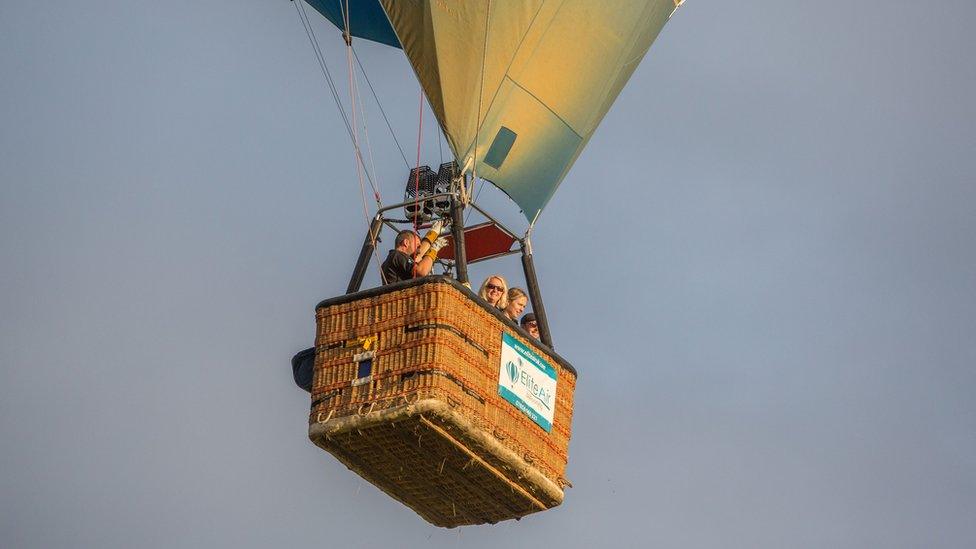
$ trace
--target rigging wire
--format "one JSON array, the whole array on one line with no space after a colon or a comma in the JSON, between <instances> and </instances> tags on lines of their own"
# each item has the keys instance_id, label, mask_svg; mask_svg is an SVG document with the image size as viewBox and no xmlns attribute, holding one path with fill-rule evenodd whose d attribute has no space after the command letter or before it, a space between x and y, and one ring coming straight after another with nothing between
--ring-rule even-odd
<instances>
[{"instance_id":1,"label":"rigging wire","mask_svg":"<svg viewBox=\"0 0 976 549\"><path fill-rule=\"evenodd\" d=\"M372 172L373 180L377 179L374 157L368 132L368 120L365 106L365 102L360 95L358 77L354 82L359 110L362 116L362 126L367 153L367 156L369 160L369 167ZM376 195L377 204L381 203L378 191Z\"/></svg>"},{"instance_id":2,"label":"rigging wire","mask_svg":"<svg viewBox=\"0 0 976 549\"><path fill-rule=\"evenodd\" d=\"M486 11L485 28L482 57L480 72L478 111L476 122L476 129L474 145L474 161L472 165L472 181L474 185L478 183L477 171L478 157L478 144L482 121L481 121L484 91L484 79L488 39L490 27L490 20L491 0L488 0ZM485 185L483 179L480 186L473 199L475 203ZM464 221L467 222L467 216ZM468 217L471 213L469 210Z\"/></svg>"},{"instance_id":3,"label":"rigging wire","mask_svg":"<svg viewBox=\"0 0 976 549\"><path fill-rule=\"evenodd\" d=\"M354 105L358 103L360 111L362 114L362 124L364 135L370 166L374 179L376 179L376 171L374 157L368 132L368 120L365 108L365 102L359 92L359 84L358 79L354 79L354 87L358 101L353 103ZM380 272L380 278L382 281L382 267L374 242L373 251L374 259ZM377 209L381 208L381 202L379 192L375 193ZM371 222L368 218L366 223L371 225ZM365 195L364 197L364 206L365 204Z\"/></svg>"},{"instance_id":4,"label":"rigging wire","mask_svg":"<svg viewBox=\"0 0 976 549\"><path fill-rule=\"evenodd\" d=\"M390 122L388 117L368 76L364 67L359 58L355 48L353 48L353 54L360 69L364 77L378 107L396 145L399 152L405 163L405 165L409 170L410 164L406 157L403 149Z\"/></svg>"},{"instance_id":5,"label":"rigging wire","mask_svg":"<svg viewBox=\"0 0 976 549\"><path fill-rule=\"evenodd\" d=\"M354 148L358 162L365 167L365 163L353 137L353 132L336 86L323 54L304 6L304 2L300 0L294 2L298 14L311 45L320 69L327 82L329 88ZM370 185L375 189L375 183L370 179Z\"/></svg>"},{"instance_id":6,"label":"rigging wire","mask_svg":"<svg viewBox=\"0 0 976 549\"><path fill-rule=\"evenodd\" d=\"M415 172L414 207L414 229L416 232L419 228L419 221L420 217L418 209L419 191L420 164L423 124L423 114L424 94L421 86L420 94L418 134L417 139L417 151Z\"/></svg>"},{"instance_id":7,"label":"rigging wire","mask_svg":"<svg viewBox=\"0 0 976 549\"><path fill-rule=\"evenodd\" d=\"M344 26L343 37L346 44L348 81L354 142L358 157L360 161L356 163L357 172L363 204L364 215L366 224L371 227L371 221L367 201L363 174L369 180L373 191L377 210L381 209L381 201L379 192L375 186L366 165L363 161L359 144L359 137L357 121L357 111L361 111L363 115L364 134L369 154L370 163L373 168L373 173L375 177L375 166L366 128L365 110L361 99L358 94L358 82L352 60L353 58L352 38L350 20L349 0L346 0L344 12ZM374 259L382 281L382 268L375 245L371 247Z\"/></svg>"},{"instance_id":8,"label":"rigging wire","mask_svg":"<svg viewBox=\"0 0 976 549\"><path fill-rule=\"evenodd\" d=\"M442 132L439 131L437 134L437 138L439 155L439 161L442 166L444 164L443 160L442 137Z\"/></svg>"},{"instance_id":9,"label":"rigging wire","mask_svg":"<svg viewBox=\"0 0 976 549\"><path fill-rule=\"evenodd\" d=\"M482 60L480 70L478 112L476 122L474 148L474 160L472 168L473 177L477 181L477 163L479 138L482 122L481 118L482 114L484 91L484 80L490 19L491 0L489 0L486 9L485 30L482 54Z\"/></svg>"},{"instance_id":10,"label":"rigging wire","mask_svg":"<svg viewBox=\"0 0 976 549\"><path fill-rule=\"evenodd\" d=\"M349 32L348 5L348 0L346 0L345 25L343 36L346 43L348 79L348 90L351 108L351 125L353 129L353 136L355 148L358 152L360 150L359 141L359 135L357 121L357 114L353 67L352 67L350 50L351 46L351 36ZM365 190L364 176L363 171L368 176L365 163L361 166L358 162L356 167L363 203L364 216L368 225L369 221L369 215ZM375 187L374 192L378 199L378 193L375 193Z\"/></svg>"}]
</instances>

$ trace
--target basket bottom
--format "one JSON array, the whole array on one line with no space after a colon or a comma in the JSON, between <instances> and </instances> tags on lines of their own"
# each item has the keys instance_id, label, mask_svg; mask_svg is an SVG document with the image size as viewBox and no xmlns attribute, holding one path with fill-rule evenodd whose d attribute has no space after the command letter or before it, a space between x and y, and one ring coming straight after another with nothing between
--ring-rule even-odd
<instances>
[{"instance_id":1,"label":"basket bottom","mask_svg":"<svg viewBox=\"0 0 976 549\"><path fill-rule=\"evenodd\" d=\"M560 505L563 497L563 490L522 458L440 400L428 399L365 414L324 420L310 425L309 436L314 443L334 456L351 470L412 509L431 524L443 527L492 523L517 518Z\"/></svg>"}]
</instances>

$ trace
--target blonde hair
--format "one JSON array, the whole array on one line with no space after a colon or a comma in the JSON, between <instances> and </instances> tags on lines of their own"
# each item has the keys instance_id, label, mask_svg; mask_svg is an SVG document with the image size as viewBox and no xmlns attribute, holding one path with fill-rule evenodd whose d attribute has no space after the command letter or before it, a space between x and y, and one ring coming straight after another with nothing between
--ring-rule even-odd
<instances>
[{"instance_id":1,"label":"blonde hair","mask_svg":"<svg viewBox=\"0 0 976 549\"><path fill-rule=\"evenodd\" d=\"M508 290L507 295L507 299L509 303L520 297L525 297L528 301L528 296L526 292L520 288L513 287Z\"/></svg>"},{"instance_id":2,"label":"blonde hair","mask_svg":"<svg viewBox=\"0 0 976 549\"><path fill-rule=\"evenodd\" d=\"M492 279L496 279L500 281L503 289L500 297L494 306L499 309L504 309L508 304L508 300L507 296L508 292L507 284L504 278L499 275L490 275L484 281L479 290L478 295L483 299L490 304L487 294L487 286Z\"/></svg>"},{"instance_id":3,"label":"blonde hair","mask_svg":"<svg viewBox=\"0 0 976 549\"><path fill-rule=\"evenodd\" d=\"M524 297L527 305L528 297L525 291L516 287L508 289L507 296L507 300L508 302L506 306L503 310L504 315L509 318L514 322L518 322L517 316L510 316L516 313L511 313L507 310L519 299Z\"/></svg>"}]
</instances>

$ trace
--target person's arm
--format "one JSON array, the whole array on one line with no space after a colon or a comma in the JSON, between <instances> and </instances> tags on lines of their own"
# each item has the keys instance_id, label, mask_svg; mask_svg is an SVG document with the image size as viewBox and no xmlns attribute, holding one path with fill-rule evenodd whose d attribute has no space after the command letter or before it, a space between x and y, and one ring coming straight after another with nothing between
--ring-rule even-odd
<instances>
[{"instance_id":1,"label":"person's arm","mask_svg":"<svg viewBox=\"0 0 976 549\"><path fill-rule=\"evenodd\" d=\"M436 260L439 250L443 248L447 242L446 238L439 238L432 243L428 243L428 250L418 262L415 259L413 272L415 278L429 275L432 269L434 261Z\"/></svg>"},{"instance_id":2,"label":"person's arm","mask_svg":"<svg viewBox=\"0 0 976 549\"><path fill-rule=\"evenodd\" d=\"M415 278L423 277L429 275L434 263L434 258L430 257L429 254L425 254L420 261L414 261L413 276Z\"/></svg>"},{"instance_id":3,"label":"person's arm","mask_svg":"<svg viewBox=\"0 0 976 549\"><path fill-rule=\"evenodd\" d=\"M431 243L434 240L428 240L426 237L421 240L421 244L420 244L414 257L417 264L421 262L415 258L419 258L422 260L430 249Z\"/></svg>"},{"instance_id":4,"label":"person's arm","mask_svg":"<svg viewBox=\"0 0 976 549\"><path fill-rule=\"evenodd\" d=\"M436 220L422 239L419 247L414 258L425 258L434 242L438 239L443 229L443 222L440 220ZM427 267L427 272L428 274L433 264L433 259ZM417 276L426 276L426 274L414 275ZM416 263L420 263L422 261L417 261Z\"/></svg>"}]
</instances>

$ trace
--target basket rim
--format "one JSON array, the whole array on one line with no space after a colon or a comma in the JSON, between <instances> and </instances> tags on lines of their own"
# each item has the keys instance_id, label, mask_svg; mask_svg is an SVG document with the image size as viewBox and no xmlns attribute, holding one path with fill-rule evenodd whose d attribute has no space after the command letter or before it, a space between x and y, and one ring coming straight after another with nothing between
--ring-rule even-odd
<instances>
[{"instance_id":1,"label":"basket rim","mask_svg":"<svg viewBox=\"0 0 976 549\"><path fill-rule=\"evenodd\" d=\"M454 279L444 275L433 275L376 287L322 300L316 305L315 310L343 304L367 298L377 297L381 295L428 284L445 284L456 290L511 329L543 351L562 367L577 378L579 374L575 367L557 353L550 347L537 340L526 331L505 316L497 309L488 305L470 289Z\"/></svg>"}]
</instances>

